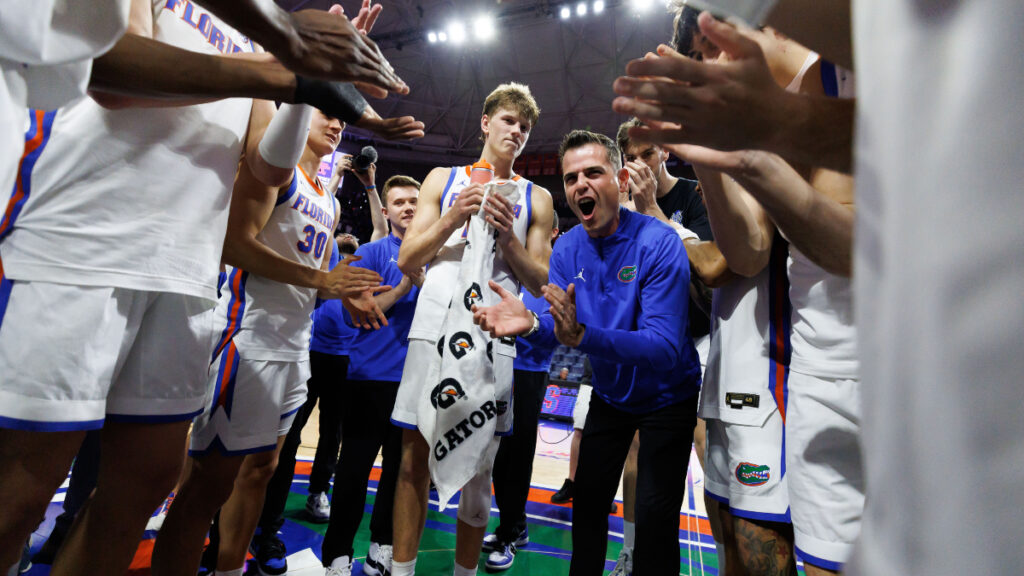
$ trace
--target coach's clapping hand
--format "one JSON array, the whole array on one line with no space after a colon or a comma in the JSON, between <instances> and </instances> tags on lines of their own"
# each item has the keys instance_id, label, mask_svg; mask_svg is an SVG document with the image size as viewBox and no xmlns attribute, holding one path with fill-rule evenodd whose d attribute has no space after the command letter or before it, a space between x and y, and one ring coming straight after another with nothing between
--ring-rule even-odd
<instances>
[{"instance_id":1,"label":"coach's clapping hand","mask_svg":"<svg viewBox=\"0 0 1024 576\"><path fill-rule=\"evenodd\" d=\"M489 307L472 306L474 323L478 325L493 338L508 336L516 336L528 332L533 325L533 316L526 308L522 301L513 294L504 289L492 279L489 283L490 289L501 296L501 300L497 305Z\"/></svg>"},{"instance_id":2,"label":"coach's clapping hand","mask_svg":"<svg viewBox=\"0 0 1024 576\"><path fill-rule=\"evenodd\" d=\"M585 329L583 325L577 322L575 296L575 285L570 283L565 291L552 283L542 287L543 294L550 306L550 312L554 320L554 327L555 335L559 342L568 347L578 347L582 341Z\"/></svg>"}]
</instances>

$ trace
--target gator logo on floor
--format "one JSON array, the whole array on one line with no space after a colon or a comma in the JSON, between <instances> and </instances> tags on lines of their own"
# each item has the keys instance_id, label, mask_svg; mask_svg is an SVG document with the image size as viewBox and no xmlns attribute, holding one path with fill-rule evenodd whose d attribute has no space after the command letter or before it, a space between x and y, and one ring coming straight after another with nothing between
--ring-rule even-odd
<instances>
[{"instance_id":1,"label":"gator logo on floor","mask_svg":"<svg viewBox=\"0 0 1024 576\"><path fill-rule=\"evenodd\" d=\"M473 283L464 295L464 305L467 310L471 310L473 305L482 302L483 299L481 287L478 283Z\"/></svg>"},{"instance_id":2,"label":"gator logo on floor","mask_svg":"<svg viewBox=\"0 0 1024 576\"><path fill-rule=\"evenodd\" d=\"M636 277L637 272L637 268L636 264L631 266L625 266L619 270L617 276L620 281L624 283L628 283L633 281Z\"/></svg>"},{"instance_id":3,"label":"gator logo on floor","mask_svg":"<svg viewBox=\"0 0 1024 576\"><path fill-rule=\"evenodd\" d=\"M457 332L450 338L448 346L452 354L456 359L460 359L465 356L468 352L474 349L473 341L470 335L465 332Z\"/></svg>"},{"instance_id":4,"label":"gator logo on floor","mask_svg":"<svg viewBox=\"0 0 1024 576\"><path fill-rule=\"evenodd\" d=\"M746 462L742 462L736 467L735 476L740 483L746 486L759 486L767 483L770 478L770 468L766 465L758 465Z\"/></svg>"},{"instance_id":5,"label":"gator logo on floor","mask_svg":"<svg viewBox=\"0 0 1024 576\"><path fill-rule=\"evenodd\" d=\"M465 393L460 383L451 378L446 378L431 391L431 401L435 409L446 409L453 405L458 399L465 398Z\"/></svg>"}]
</instances>

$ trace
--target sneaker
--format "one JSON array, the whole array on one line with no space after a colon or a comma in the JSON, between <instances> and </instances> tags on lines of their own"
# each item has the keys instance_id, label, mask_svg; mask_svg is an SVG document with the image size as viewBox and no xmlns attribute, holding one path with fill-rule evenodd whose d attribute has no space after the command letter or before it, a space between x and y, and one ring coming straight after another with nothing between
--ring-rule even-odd
<instances>
[{"instance_id":1,"label":"sneaker","mask_svg":"<svg viewBox=\"0 0 1024 576\"><path fill-rule=\"evenodd\" d=\"M570 479L566 479L560 489L552 495L550 501L556 504L565 504L573 500L574 482Z\"/></svg>"},{"instance_id":2,"label":"sneaker","mask_svg":"<svg viewBox=\"0 0 1024 576\"><path fill-rule=\"evenodd\" d=\"M493 552L501 550L504 544L500 542L496 533L486 535L482 544L482 551L489 552ZM528 528L524 528L519 534L514 542L516 548L519 549L528 545L529 541Z\"/></svg>"},{"instance_id":3,"label":"sneaker","mask_svg":"<svg viewBox=\"0 0 1024 576\"><path fill-rule=\"evenodd\" d=\"M285 546L276 533L269 535L259 535L255 536L250 546L256 562L257 572L260 576L282 576L288 572Z\"/></svg>"},{"instance_id":4,"label":"sneaker","mask_svg":"<svg viewBox=\"0 0 1024 576\"><path fill-rule=\"evenodd\" d=\"M152 517L148 520L146 527L146 531L159 531L162 527L170 507L175 497L175 493L171 493Z\"/></svg>"},{"instance_id":5,"label":"sneaker","mask_svg":"<svg viewBox=\"0 0 1024 576\"><path fill-rule=\"evenodd\" d=\"M391 576L391 567L392 563L393 549L391 545L380 545L375 542L371 542L367 555L363 565L363 572L370 576Z\"/></svg>"},{"instance_id":6,"label":"sneaker","mask_svg":"<svg viewBox=\"0 0 1024 576\"><path fill-rule=\"evenodd\" d=\"M616 565L609 575L610 576L631 576L633 571L633 566L632 549L627 547L623 547L620 552Z\"/></svg>"},{"instance_id":7,"label":"sneaker","mask_svg":"<svg viewBox=\"0 0 1024 576\"><path fill-rule=\"evenodd\" d=\"M488 571L502 571L511 568L517 550L513 542L508 544L504 544L497 550L490 553L486 561L485 566Z\"/></svg>"},{"instance_id":8,"label":"sneaker","mask_svg":"<svg viewBox=\"0 0 1024 576\"><path fill-rule=\"evenodd\" d=\"M341 557L334 559L330 567L326 567L325 576L352 576L352 570L353 566L351 558L348 556L341 556Z\"/></svg>"},{"instance_id":9,"label":"sneaker","mask_svg":"<svg viewBox=\"0 0 1024 576\"><path fill-rule=\"evenodd\" d=\"M331 507L329 499L325 491L324 492L312 493L308 496L306 504L306 510L312 521L316 523L325 523L329 521Z\"/></svg>"}]
</instances>

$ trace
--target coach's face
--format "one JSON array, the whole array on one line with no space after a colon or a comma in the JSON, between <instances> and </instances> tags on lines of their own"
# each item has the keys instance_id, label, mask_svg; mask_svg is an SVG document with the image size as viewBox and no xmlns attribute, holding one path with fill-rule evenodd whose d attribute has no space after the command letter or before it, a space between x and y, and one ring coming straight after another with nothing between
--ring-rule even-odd
<instances>
[{"instance_id":1,"label":"coach's face","mask_svg":"<svg viewBox=\"0 0 1024 576\"><path fill-rule=\"evenodd\" d=\"M563 179L566 196L571 209L580 221L588 235L592 237L606 237L614 233L617 228L619 220L619 193L628 186L628 173L625 169L615 170L604 146L595 142L565 151L562 161Z\"/></svg>"}]
</instances>

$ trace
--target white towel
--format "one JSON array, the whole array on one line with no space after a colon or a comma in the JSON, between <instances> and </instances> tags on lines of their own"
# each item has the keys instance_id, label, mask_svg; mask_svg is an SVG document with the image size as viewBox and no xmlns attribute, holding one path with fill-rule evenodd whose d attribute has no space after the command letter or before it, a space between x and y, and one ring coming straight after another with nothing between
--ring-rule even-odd
<instances>
[{"instance_id":1,"label":"white towel","mask_svg":"<svg viewBox=\"0 0 1024 576\"><path fill-rule=\"evenodd\" d=\"M493 361L493 344L488 334L474 324L470 308L474 304L489 306L497 303L499 297L486 287L488 280L492 278L497 232L486 220L483 207L470 218L466 244L460 267L459 279L445 318L439 348L442 357L436 385L429 396L422 395L417 411L418 427L431 449L429 469L438 492L441 511L453 497L473 476L489 467L487 446L496 432L507 432L511 422L510 405L498 399L510 398L511 382L496 382ZM485 199L492 194L501 194L515 206L519 196L518 186L512 181L499 181L486 184ZM502 428L498 428L499 414L502 422Z\"/></svg>"}]
</instances>

